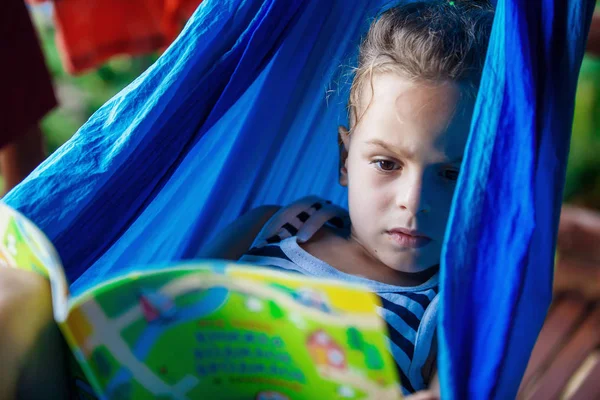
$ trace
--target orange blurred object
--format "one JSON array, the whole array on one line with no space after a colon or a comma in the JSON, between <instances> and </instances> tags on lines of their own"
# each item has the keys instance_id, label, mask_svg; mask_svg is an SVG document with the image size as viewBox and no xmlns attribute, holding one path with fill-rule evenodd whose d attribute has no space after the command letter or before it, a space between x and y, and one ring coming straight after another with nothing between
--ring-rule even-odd
<instances>
[{"instance_id":1,"label":"orange blurred object","mask_svg":"<svg viewBox=\"0 0 600 400\"><path fill-rule=\"evenodd\" d=\"M54 3L57 42L65 69L70 73L76 74L98 66L113 56L122 54L135 55L145 54L165 48L176 38L182 26L203 0L61 0ZM26 0L31 4L43 3L49 0Z\"/></svg>"}]
</instances>

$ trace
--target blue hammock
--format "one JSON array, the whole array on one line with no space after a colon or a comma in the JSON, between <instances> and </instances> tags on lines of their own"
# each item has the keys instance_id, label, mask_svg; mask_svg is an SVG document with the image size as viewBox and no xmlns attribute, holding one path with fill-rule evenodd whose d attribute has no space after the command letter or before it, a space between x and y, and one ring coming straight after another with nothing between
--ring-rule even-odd
<instances>
[{"instance_id":1,"label":"blue hammock","mask_svg":"<svg viewBox=\"0 0 600 400\"><path fill-rule=\"evenodd\" d=\"M355 0L349 8L347 0L205 0L174 44L148 71L94 114L78 133L5 198L6 202L26 214L48 234L63 259L74 293L133 266L192 257L196 249L227 223L252 207L266 203L285 204L307 194L318 194L345 206L345 193L337 184L337 125L346 123L346 102L359 40L376 14L389 5L387 0ZM513 398L551 298L552 259L569 141L575 87L594 4L594 0L500 0L472 130L450 220L442 262L442 313L440 323L439 370L445 399Z\"/></svg>"}]
</instances>

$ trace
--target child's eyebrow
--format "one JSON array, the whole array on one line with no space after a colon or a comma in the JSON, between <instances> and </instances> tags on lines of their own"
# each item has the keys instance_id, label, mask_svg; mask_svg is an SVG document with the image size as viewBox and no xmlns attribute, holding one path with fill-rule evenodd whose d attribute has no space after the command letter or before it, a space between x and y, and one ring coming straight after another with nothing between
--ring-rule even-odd
<instances>
[{"instance_id":1,"label":"child's eyebrow","mask_svg":"<svg viewBox=\"0 0 600 400\"><path fill-rule=\"evenodd\" d=\"M364 143L372 146L380 147L388 151L404 157L408 159L414 158L414 153L408 150L399 148L395 146L378 139L373 139Z\"/></svg>"},{"instance_id":2,"label":"child's eyebrow","mask_svg":"<svg viewBox=\"0 0 600 400\"><path fill-rule=\"evenodd\" d=\"M373 139L365 142L365 144L382 148L390 152L401 156L407 159L411 159L414 158L414 153L409 150L400 148L379 139ZM463 160L463 156L460 156L453 159L444 162L444 164L461 164Z\"/></svg>"}]
</instances>

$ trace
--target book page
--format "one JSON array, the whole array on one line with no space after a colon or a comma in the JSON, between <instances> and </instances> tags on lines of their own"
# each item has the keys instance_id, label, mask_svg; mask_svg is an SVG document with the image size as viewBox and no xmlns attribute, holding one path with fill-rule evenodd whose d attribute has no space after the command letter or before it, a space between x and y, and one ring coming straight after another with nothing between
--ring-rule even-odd
<instances>
[{"instance_id":1,"label":"book page","mask_svg":"<svg viewBox=\"0 0 600 400\"><path fill-rule=\"evenodd\" d=\"M205 261L194 264L176 265L128 275L94 288L71 302L72 309L65 323L72 331L70 343L89 381L101 398L246 399L269 399L273 400L346 398L351 399L401 399L395 364L388 350L384 323L377 313L378 297L367 291L351 285L248 266Z\"/></svg>"},{"instance_id":2,"label":"book page","mask_svg":"<svg viewBox=\"0 0 600 400\"><path fill-rule=\"evenodd\" d=\"M35 272L48 278L51 284L54 315L57 321L65 320L67 311L67 302L69 294L68 286L62 265L55 249L45 235L30 221L17 211L0 201L0 267L10 267Z\"/></svg>"}]
</instances>

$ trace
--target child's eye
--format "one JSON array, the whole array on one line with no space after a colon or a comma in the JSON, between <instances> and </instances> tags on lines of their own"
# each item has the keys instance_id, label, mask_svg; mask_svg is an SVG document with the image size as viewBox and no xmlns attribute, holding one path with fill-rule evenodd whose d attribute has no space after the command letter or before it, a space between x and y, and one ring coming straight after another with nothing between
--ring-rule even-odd
<instances>
[{"instance_id":1,"label":"child's eye","mask_svg":"<svg viewBox=\"0 0 600 400\"><path fill-rule=\"evenodd\" d=\"M446 179L450 180L451 181L457 181L459 172L458 170L451 169L447 169L442 172L442 176Z\"/></svg>"},{"instance_id":2,"label":"child's eye","mask_svg":"<svg viewBox=\"0 0 600 400\"><path fill-rule=\"evenodd\" d=\"M390 172L401 168L400 167L396 162L388 160L376 160L372 162L375 164L379 170L387 172Z\"/></svg>"}]
</instances>

